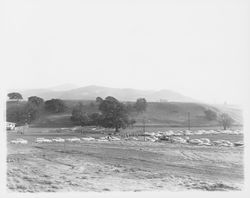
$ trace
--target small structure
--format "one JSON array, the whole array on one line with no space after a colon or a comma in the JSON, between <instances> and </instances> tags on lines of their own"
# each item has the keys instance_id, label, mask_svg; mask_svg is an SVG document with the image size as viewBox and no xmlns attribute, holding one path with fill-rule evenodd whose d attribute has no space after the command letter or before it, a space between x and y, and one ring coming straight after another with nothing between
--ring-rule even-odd
<instances>
[{"instance_id":1,"label":"small structure","mask_svg":"<svg viewBox=\"0 0 250 198\"><path fill-rule=\"evenodd\" d=\"M29 127L28 123L25 123L25 125L16 127L16 132L22 134L24 134L26 132Z\"/></svg>"},{"instance_id":2,"label":"small structure","mask_svg":"<svg viewBox=\"0 0 250 198\"><path fill-rule=\"evenodd\" d=\"M9 130L15 130L16 124L17 123L10 122L6 122L6 129Z\"/></svg>"}]
</instances>

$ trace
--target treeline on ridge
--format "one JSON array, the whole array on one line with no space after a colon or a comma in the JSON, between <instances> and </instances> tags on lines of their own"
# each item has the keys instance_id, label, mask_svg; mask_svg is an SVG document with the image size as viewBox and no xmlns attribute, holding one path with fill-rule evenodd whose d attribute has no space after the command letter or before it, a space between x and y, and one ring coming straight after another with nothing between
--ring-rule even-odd
<instances>
[{"instance_id":1,"label":"treeline on ridge","mask_svg":"<svg viewBox=\"0 0 250 198\"><path fill-rule=\"evenodd\" d=\"M7 104L6 119L9 122L14 122L20 125L27 123L29 124L38 119L42 116L46 117L50 114L71 114L70 121L73 125L90 126L88 125L97 126L101 126L107 128L112 128L116 130L114 131L119 131L120 128L125 128L129 126L133 126L136 122L135 118L137 117L147 109L148 104L145 98L139 98L134 102L121 102L115 98L111 96L109 96L104 99L97 97L95 101L90 101L87 105L80 102L64 101L60 99L52 99L44 101L41 97L33 96L29 97L27 101L23 101L22 94L15 92L8 94L9 100ZM214 111L213 109L205 109L203 113L204 113L204 118L208 121L214 121L221 125L225 130L235 122L228 114ZM147 111L147 114L150 114L150 111Z\"/></svg>"},{"instance_id":2,"label":"treeline on ridge","mask_svg":"<svg viewBox=\"0 0 250 198\"><path fill-rule=\"evenodd\" d=\"M86 112L86 105L84 105L80 102L72 108L71 117L71 121L76 125L86 126L90 125L101 126L107 128L114 128L116 132L121 128L125 128L132 125L136 122L133 118L130 118L130 115L134 113L139 114L146 110L147 102L145 98L139 98L136 102L130 103L123 103L119 101L113 97L109 96L104 99L97 97L95 102L91 102L89 106L97 106L97 112L89 113ZM30 124L35 120L39 118L41 114L45 114L47 113L52 114L63 113L71 110L62 99L52 99L45 101L41 97L33 96L29 97L27 102L25 101L19 101L23 99L20 93L9 93L8 96L10 100L14 100L15 104L7 108L7 121L17 123L18 125L22 125L26 123Z\"/></svg>"}]
</instances>

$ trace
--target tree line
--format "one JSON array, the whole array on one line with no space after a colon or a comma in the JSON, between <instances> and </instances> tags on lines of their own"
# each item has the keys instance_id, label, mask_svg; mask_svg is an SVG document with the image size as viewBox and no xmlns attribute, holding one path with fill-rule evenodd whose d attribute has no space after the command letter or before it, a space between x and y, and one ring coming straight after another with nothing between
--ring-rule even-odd
<instances>
[{"instance_id":1,"label":"tree line","mask_svg":"<svg viewBox=\"0 0 250 198\"><path fill-rule=\"evenodd\" d=\"M89 106L98 105L98 111L93 113L86 113L86 107L81 102L74 107L73 108L71 114L71 121L76 125L86 126L88 125L97 126L101 126L107 128L114 128L116 132L121 128L125 128L132 125L137 121L130 117L132 113L141 113L146 110L147 102L145 98L140 98L134 103L130 103L126 104L119 101L113 97L109 96L104 99L97 97L95 103L91 102ZM20 124L31 123L35 120L39 118L42 113L62 113L69 109L66 105L63 100L59 99L52 99L45 101L42 98L35 96L28 97L28 101L24 103L18 102L23 99L20 93L13 92L8 94L9 99L17 101L17 102L14 106L7 108L7 121L14 122Z\"/></svg>"},{"instance_id":2,"label":"tree line","mask_svg":"<svg viewBox=\"0 0 250 198\"><path fill-rule=\"evenodd\" d=\"M148 104L145 98L138 98L135 102L131 103L124 103L111 96L109 96L104 99L97 97L94 103L92 101L89 106L97 106L97 112L90 113L86 112L86 107L81 102L76 105L72 110L71 115L71 121L76 125L86 126L90 125L95 126L101 126L107 128L113 128L117 133L121 128L125 128L129 126L133 126L136 122L136 120L132 118L132 114L137 114L143 113L146 109ZM12 107L7 108L7 121L14 122L20 124L30 123L39 118L42 113L60 113L64 112L69 109L66 105L63 100L59 99L51 99L46 101L40 97L34 96L29 97L27 102L24 103L24 105L19 104L19 101L23 99L22 94L15 92L13 92L8 94L9 99L17 101L17 104ZM228 114L224 113L219 114L211 109L204 110L205 118L210 121L214 120L218 122L223 128L225 130L231 126L234 121Z\"/></svg>"},{"instance_id":3,"label":"tree line","mask_svg":"<svg viewBox=\"0 0 250 198\"><path fill-rule=\"evenodd\" d=\"M115 132L118 132L120 128L125 128L132 125L136 122L131 116L132 113L141 113L145 111L147 107L147 102L145 98L140 98L133 104L126 104L119 101L116 98L109 96L104 99L100 98L102 97L97 97L95 102L98 107L99 112L91 113L86 113L86 112L82 103L80 103L76 106L73 108L72 113L71 119L75 124L83 126L93 125L97 126L101 126L107 128L111 128L115 129Z\"/></svg>"},{"instance_id":4,"label":"tree line","mask_svg":"<svg viewBox=\"0 0 250 198\"><path fill-rule=\"evenodd\" d=\"M10 100L16 100L17 102L16 104L8 108L7 109L7 121L13 122L17 123L21 125L26 123L29 124L33 121L37 119L43 112L57 113L64 112L67 108L63 101L59 99L53 99L45 101L41 98L36 96L32 96L28 98L28 102L22 103L18 102L22 99L22 95L19 93L12 92L14 93L9 93L8 96Z\"/></svg>"}]
</instances>

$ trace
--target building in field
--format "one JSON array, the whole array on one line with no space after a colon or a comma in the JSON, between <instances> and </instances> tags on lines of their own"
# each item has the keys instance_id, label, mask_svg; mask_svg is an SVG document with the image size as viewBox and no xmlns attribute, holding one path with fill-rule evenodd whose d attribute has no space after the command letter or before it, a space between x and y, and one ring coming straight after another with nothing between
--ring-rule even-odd
<instances>
[{"instance_id":1,"label":"building in field","mask_svg":"<svg viewBox=\"0 0 250 198\"><path fill-rule=\"evenodd\" d=\"M6 122L6 129L9 130L15 130L16 124L17 123L10 122Z\"/></svg>"}]
</instances>

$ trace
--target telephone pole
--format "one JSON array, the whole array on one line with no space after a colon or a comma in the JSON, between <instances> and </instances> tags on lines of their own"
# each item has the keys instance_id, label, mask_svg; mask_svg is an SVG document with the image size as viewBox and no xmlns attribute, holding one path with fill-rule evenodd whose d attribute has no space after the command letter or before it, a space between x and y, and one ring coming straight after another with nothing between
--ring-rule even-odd
<instances>
[{"instance_id":1,"label":"telephone pole","mask_svg":"<svg viewBox=\"0 0 250 198\"><path fill-rule=\"evenodd\" d=\"M143 134L145 134L145 116L143 116ZM146 139L144 135L144 137L144 142Z\"/></svg>"},{"instance_id":2,"label":"telephone pole","mask_svg":"<svg viewBox=\"0 0 250 198\"><path fill-rule=\"evenodd\" d=\"M145 133L145 115L143 118L143 133Z\"/></svg>"},{"instance_id":3,"label":"telephone pole","mask_svg":"<svg viewBox=\"0 0 250 198\"><path fill-rule=\"evenodd\" d=\"M188 112L188 130L190 130L190 112Z\"/></svg>"}]
</instances>

